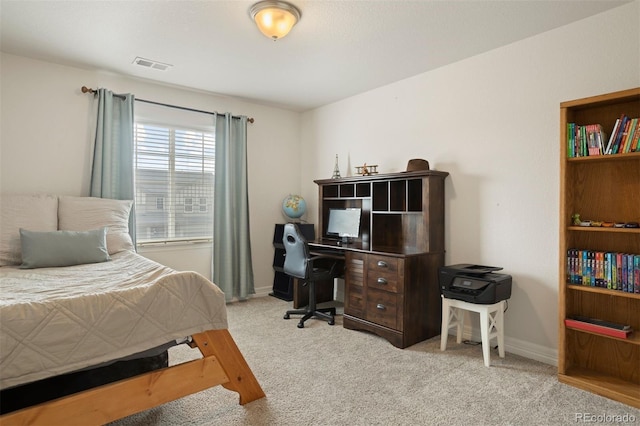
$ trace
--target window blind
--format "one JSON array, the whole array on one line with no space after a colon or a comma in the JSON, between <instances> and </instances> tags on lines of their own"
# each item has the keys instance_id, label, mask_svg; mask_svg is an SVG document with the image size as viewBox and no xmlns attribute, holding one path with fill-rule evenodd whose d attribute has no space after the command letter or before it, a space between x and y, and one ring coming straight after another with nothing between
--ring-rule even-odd
<instances>
[{"instance_id":1,"label":"window blind","mask_svg":"<svg viewBox=\"0 0 640 426\"><path fill-rule=\"evenodd\" d=\"M211 239L213 231L213 200L215 169L215 140L213 132L145 122L136 122L134 131L135 145L136 199L136 234L138 243L186 240Z\"/></svg>"}]
</instances>

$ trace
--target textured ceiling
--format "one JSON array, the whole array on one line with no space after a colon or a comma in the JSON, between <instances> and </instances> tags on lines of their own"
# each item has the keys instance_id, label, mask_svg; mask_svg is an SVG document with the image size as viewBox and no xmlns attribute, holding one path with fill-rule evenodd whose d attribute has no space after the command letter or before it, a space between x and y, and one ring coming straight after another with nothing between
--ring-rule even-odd
<instances>
[{"instance_id":1,"label":"textured ceiling","mask_svg":"<svg viewBox=\"0 0 640 426\"><path fill-rule=\"evenodd\" d=\"M453 1L431 0L414 1L392 0L290 0L302 11L302 19L287 37L275 42L263 36L250 19L248 11L254 1L89 1L44 1L0 0L1 48L4 52L69 65L118 73L245 99L298 111L304 111L449 64L567 24L624 4L631 0L569 0ZM173 65L167 72L132 65L137 56Z\"/></svg>"}]
</instances>

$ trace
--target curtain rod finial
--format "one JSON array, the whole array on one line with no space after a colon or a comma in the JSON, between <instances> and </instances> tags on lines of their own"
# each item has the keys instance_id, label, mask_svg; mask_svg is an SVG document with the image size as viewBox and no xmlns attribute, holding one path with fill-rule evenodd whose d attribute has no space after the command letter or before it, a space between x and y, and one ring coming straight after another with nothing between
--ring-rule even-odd
<instances>
[{"instance_id":1,"label":"curtain rod finial","mask_svg":"<svg viewBox=\"0 0 640 426\"><path fill-rule=\"evenodd\" d=\"M82 93L90 93L95 94L96 92L96 90L89 88L83 85L81 89Z\"/></svg>"}]
</instances>

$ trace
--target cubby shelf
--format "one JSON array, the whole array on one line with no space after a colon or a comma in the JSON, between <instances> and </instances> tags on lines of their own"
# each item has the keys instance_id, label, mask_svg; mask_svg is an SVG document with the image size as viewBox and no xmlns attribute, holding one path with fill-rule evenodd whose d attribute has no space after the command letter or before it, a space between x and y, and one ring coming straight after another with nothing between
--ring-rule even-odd
<instances>
[{"instance_id":1,"label":"cubby shelf","mask_svg":"<svg viewBox=\"0 0 640 426\"><path fill-rule=\"evenodd\" d=\"M568 290L588 292L617 297L626 298L636 299L640 299L640 293L632 293L614 290L604 288L587 286L577 285L571 284L567 284Z\"/></svg>"},{"instance_id":2,"label":"cubby shelf","mask_svg":"<svg viewBox=\"0 0 640 426\"><path fill-rule=\"evenodd\" d=\"M361 230L357 241L372 249L383 246L387 248L395 246L399 249L408 246L420 251L443 251L443 235L438 234L443 231L437 226L429 228L428 223L440 224L444 213L440 207L443 203L434 203L433 200L442 198L442 181L448 176L447 172L429 170L431 171L408 172L319 180L314 181L319 185L321 207L318 228L321 237L325 235L328 221L329 210L336 208L362 208ZM410 242L405 238L396 238L400 235L411 235Z\"/></svg>"},{"instance_id":3,"label":"cubby shelf","mask_svg":"<svg viewBox=\"0 0 640 426\"><path fill-rule=\"evenodd\" d=\"M623 233L640 234L640 228L617 228L595 227L587 227L575 226L571 226L566 230L570 231L583 232L594 232L617 233Z\"/></svg>"},{"instance_id":4,"label":"cubby shelf","mask_svg":"<svg viewBox=\"0 0 640 426\"><path fill-rule=\"evenodd\" d=\"M571 163L578 162L609 162L626 161L630 161L637 160L640 156L640 152L633 152L629 153L614 154L595 156L580 157L566 158L567 162Z\"/></svg>"}]
</instances>

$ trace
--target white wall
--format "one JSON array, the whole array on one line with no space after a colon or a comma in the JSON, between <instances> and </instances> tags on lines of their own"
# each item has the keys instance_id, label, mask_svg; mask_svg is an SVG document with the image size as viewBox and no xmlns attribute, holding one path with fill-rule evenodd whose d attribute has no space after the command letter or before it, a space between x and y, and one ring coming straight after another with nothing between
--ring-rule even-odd
<instances>
[{"instance_id":1,"label":"white wall","mask_svg":"<svg viewBox=\"0 0 640 426\"><path fill-rule=\"evenodd\" d=\"M286 165L295 164L300 156L299 141L299 113L249 103L232 98L161 85L101 72L54 64L3 53L1 57L0 142L0 192L42 192L63 195L88 195L93 138L95 125L95 102L92 96L80 93L81 86L109 88L117 93L131 92L138 98L209 111L230 112L256 118L248 127L249 188L252 250L256 290L260 295L271 291L273 276L272 266L273 254L272 243L274 224L283 222L280 202L287 194L300 192L300 169ZM192 246L149 248L142 249L141 253L155 260L180 270L195 270L210 278L211 250L196 245Z\"/></svg>"},{"instance_id":2,"label":"white wall","mask_svg":"<svg viewBox=\"0 0 640 426\"><path fill-rule=\"evenodd\" d=\"M457 63L380 88L303 114L302 135L302 195L313 202L309 210L317 212L317 187L311 180L331 177L335 156L339 155L342 176L347 175L347 159L353 165L378 164L380 173L403 171L409 158L427 158L432 168L450 172L446 182L446 264L473 263L505 267L503 272L513 276L513 290L505 320L506 350L551 363L557 360L558 299L559 123L559 102L640 86L640 2L636 1L602 14ZM428 55L430 50L426 47L419 55Z\"/></svg>"}]
</instances>

